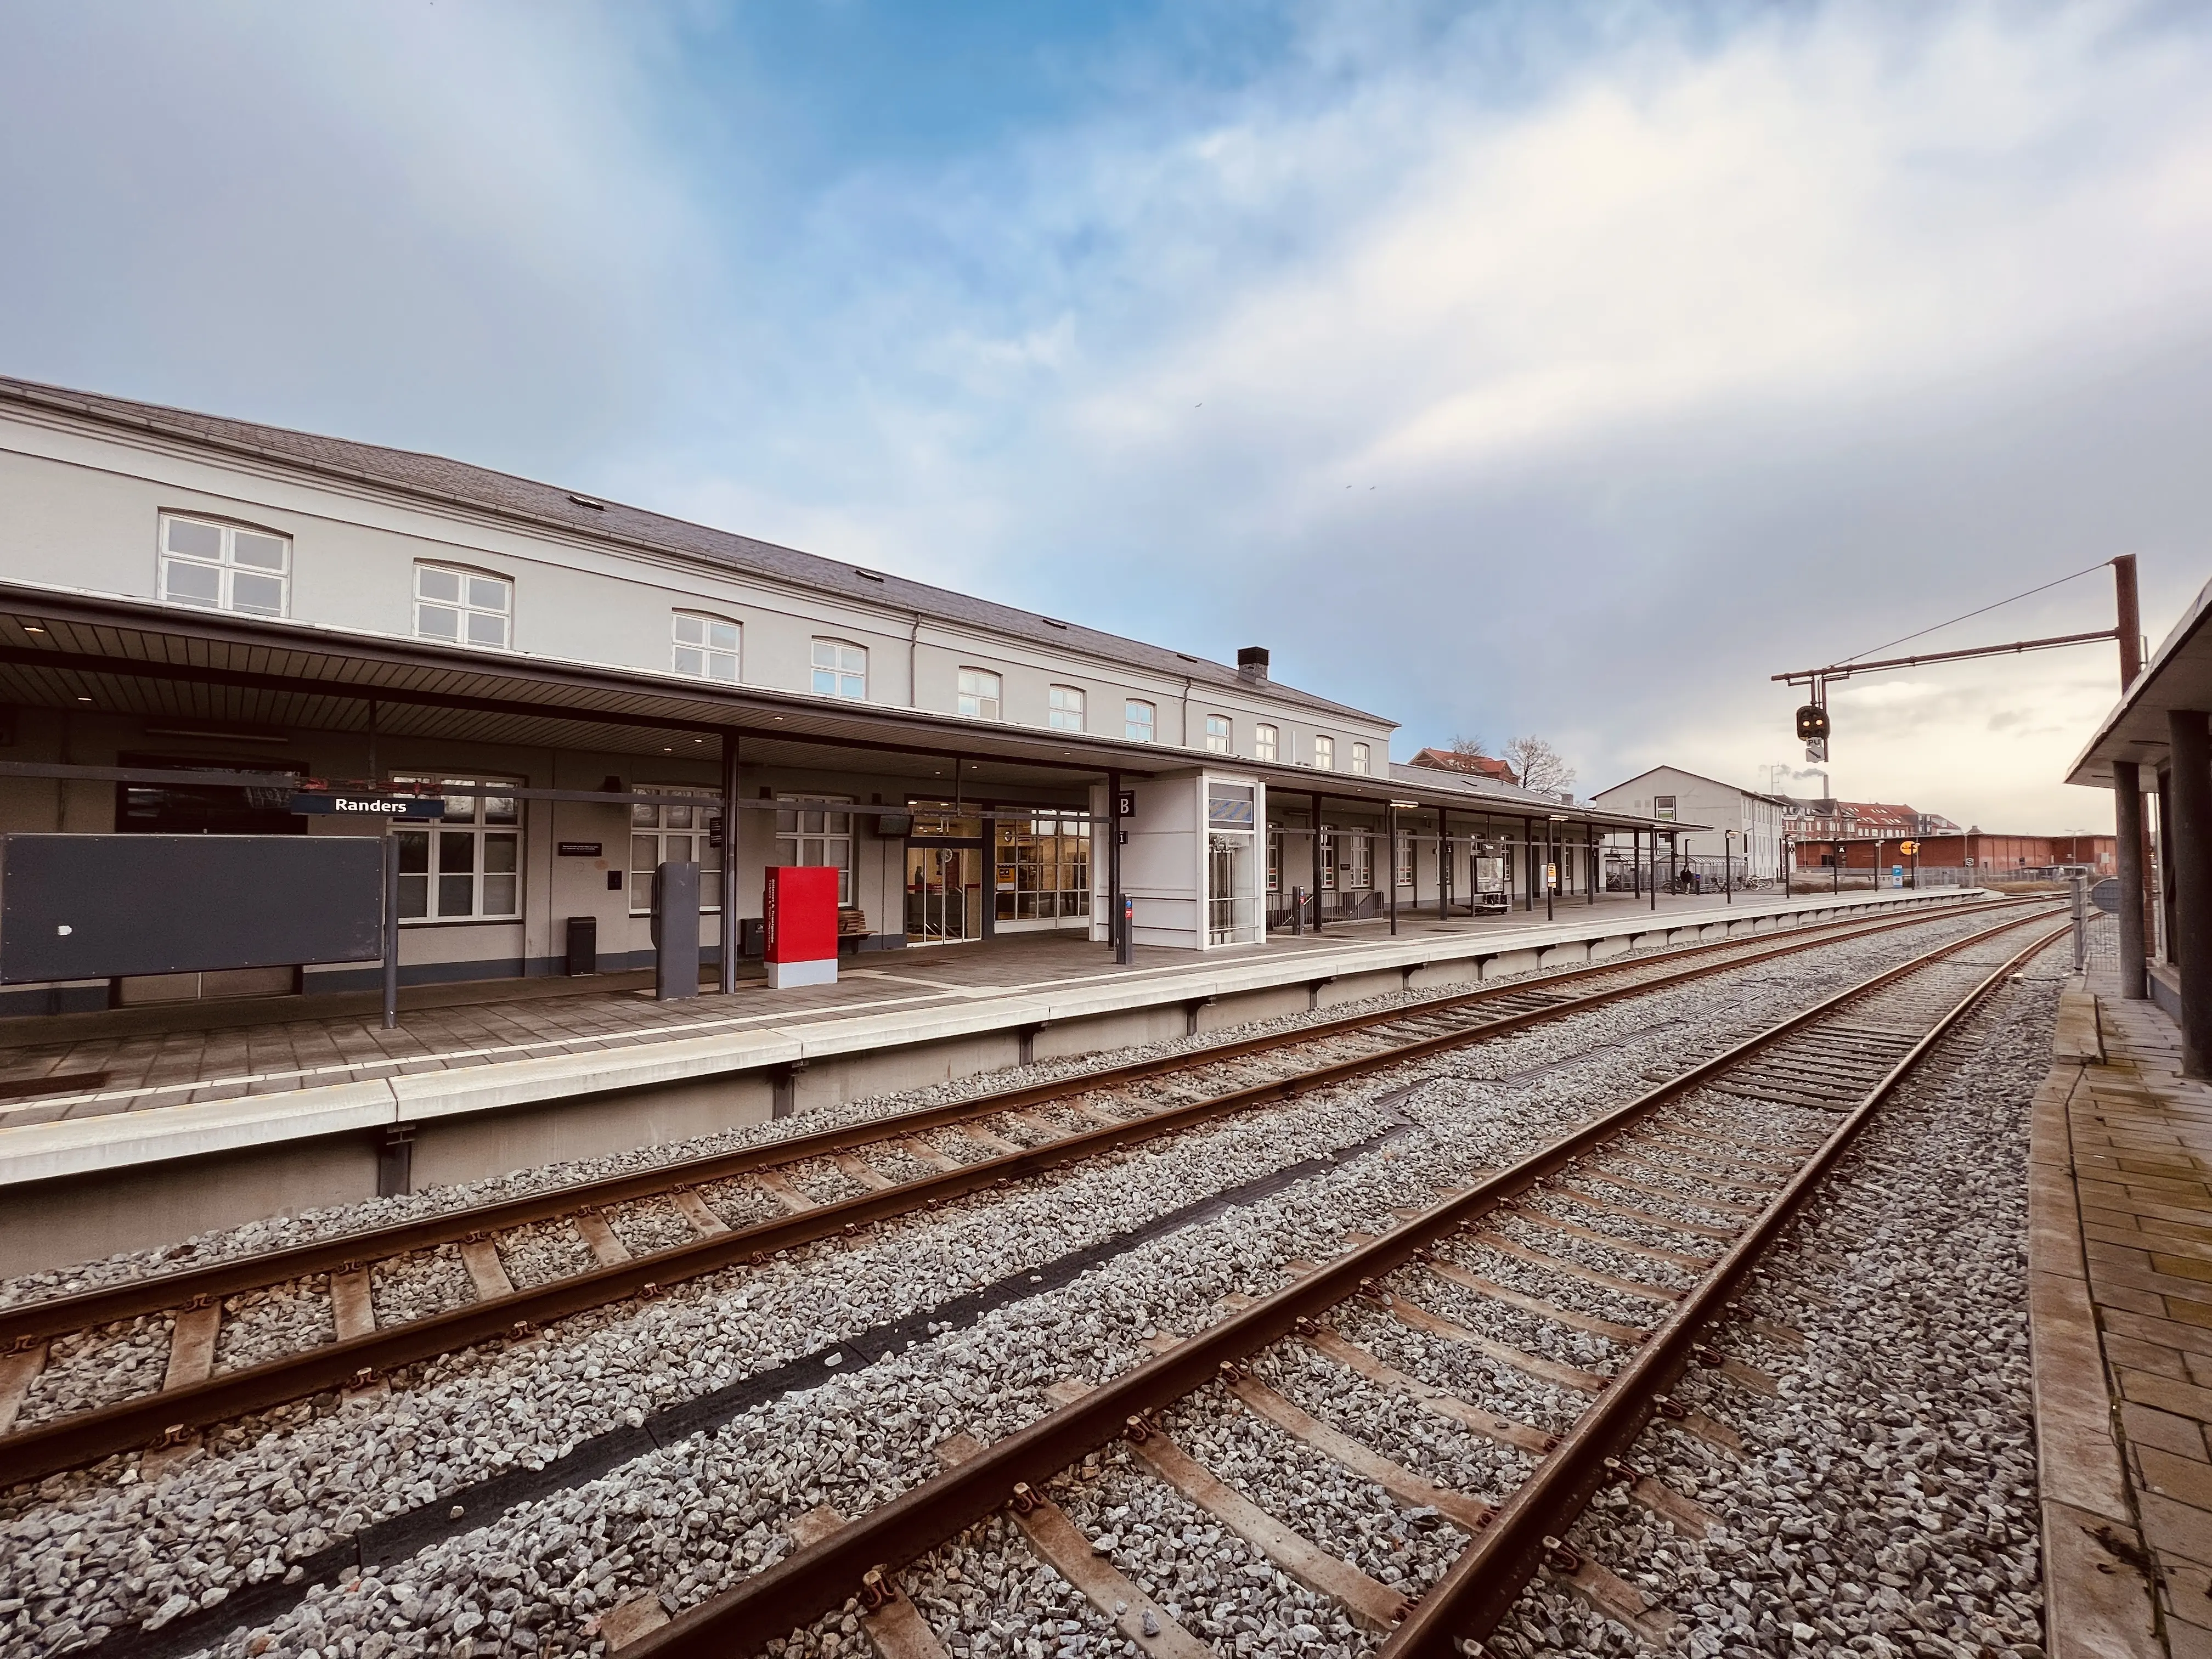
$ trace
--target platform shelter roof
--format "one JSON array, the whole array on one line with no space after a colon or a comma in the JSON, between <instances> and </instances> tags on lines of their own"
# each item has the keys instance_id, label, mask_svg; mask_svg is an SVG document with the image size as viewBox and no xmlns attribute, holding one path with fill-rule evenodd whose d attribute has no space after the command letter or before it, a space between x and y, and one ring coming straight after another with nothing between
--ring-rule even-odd
<instances>
[{"instance_id":1,"label":"platform shelter roof","mask_svg":"<svg viewBox=\"0 0 2212 1659\"><path fill-rule=\"evenodd\" d=\"M84 707L137 717L171 735L233 738L298 728L632 754L714 756L725 733L738 738L744 763L945 780L977 789L992 784L1060 787L1072 804L1109 772L1132 781L1206 767L1263 778L1270 789L1383 808L1393 801L1553 814L1608 828L1641 827L1645 822L1477 779L1393 766L1389 775L1368 776L1212 755L1195 749L1051 730L538 656L524 657L287 620L267 620L17 583L0 583L0 703L64 708Z\"/></svg>"},{"instance_id":2,"label":"platform shelter roof","mask_svg":"<svg viewBox=\"0 0 2212 1659\"><path fill-rule=\"evenodd\" d=\"M2142 672L2106 716L2065 775L2069 783L2112 788L2113 762L2135 762L2143 769L2142 780L2146 788L2169 758L2166 714L2173 711L2212 711L2212 583L2207 583L2157 648Z\"/></svg>"}]
</instances>

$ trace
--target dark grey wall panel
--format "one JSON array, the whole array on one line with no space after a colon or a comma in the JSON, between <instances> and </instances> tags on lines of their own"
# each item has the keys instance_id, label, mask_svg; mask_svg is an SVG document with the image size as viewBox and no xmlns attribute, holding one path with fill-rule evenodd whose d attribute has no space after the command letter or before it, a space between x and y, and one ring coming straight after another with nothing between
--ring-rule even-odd
<instances>
[{"instance_id":1,"label":"dark grey wall panel","mask_svg":"<svg viewBox=\"0 0 2212 1659\"><path fill-rule=\"evenodd\" d=\"M368 836L90 835L23 834L0 836L0 981L10 983L375 960L380 957L382 838Z\"/></svg>"}]
</instances>

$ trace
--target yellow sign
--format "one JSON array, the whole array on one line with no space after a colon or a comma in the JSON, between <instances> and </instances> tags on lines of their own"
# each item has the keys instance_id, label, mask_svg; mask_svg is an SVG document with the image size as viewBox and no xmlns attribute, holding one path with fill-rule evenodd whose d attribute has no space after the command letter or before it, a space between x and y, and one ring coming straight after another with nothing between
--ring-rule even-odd
<instances>
[{"instance_id":1,"label":"yellow sign","mask_svg":"<svg viewBox=\"0 0 2212 1659\"><path fill-rule=\"evenodd\" d=\"M1900 850L1904 854L1910 855L1916 854L1917 850L1917 842L1914 840L1906 840L1900 842Z\"/></svg>"}]
</instances>

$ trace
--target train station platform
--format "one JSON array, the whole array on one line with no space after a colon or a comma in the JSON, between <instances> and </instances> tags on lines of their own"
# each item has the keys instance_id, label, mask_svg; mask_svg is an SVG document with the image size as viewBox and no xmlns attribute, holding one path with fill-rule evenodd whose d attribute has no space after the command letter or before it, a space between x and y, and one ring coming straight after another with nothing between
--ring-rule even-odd
<instances>
[{"instance_id":1,"label":"train station platform","mask_svg":"<svg viewBox=\"0 0 2212 1659\"><path fill-rule=\"evenodd\" d=\"M504 1175L556 1161L634 1152L768 1119L1042 1060L1168 1039L1404 990L1500 977L1670 944L1778 929L1869 911L1948 906L1983 896L1975 889L1832 895L1627 897L1559 904L1553 920L1522 913L1474 918L1401 914L1395 936L1378 920L1207 952L1140 949L1128 968L1080 937L1038 935L847 957L836 985L773 991L752 979L733 994L657 1002L642 975L418 988L404 993L399 1029L382 1030L374 999L354 996L132 1008L0 1021L0 1275L67 1263L269 1216Z\"/></svg>"},{"instance_id":2,"label":"train station platform","mask_svg":"<svg viewBox=\"0 0 2212 1659\"><path fill-rule=\"evenodd\" d=\"M2046 1650L2053 1659L2212 1659L2212 1085L2181 1076L2179 1030L2155 1004L2118 998L2116 957L2105 955L2062 998L2053 1064L2035 1103L2031 1151L2029 1273L2046 1600Z\"/></svg>"}]
</instances>

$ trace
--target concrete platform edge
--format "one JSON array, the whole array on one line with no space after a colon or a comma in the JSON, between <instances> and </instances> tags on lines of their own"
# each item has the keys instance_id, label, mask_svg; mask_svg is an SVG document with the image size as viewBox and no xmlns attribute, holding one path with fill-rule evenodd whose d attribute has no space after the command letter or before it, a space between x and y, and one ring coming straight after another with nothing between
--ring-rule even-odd
<instances>
[{"instance_id":1,"label":"concrete platform edge","mask_svg":"<svg viewBox=\"0 0 2212 1659\"><path fill-rule=\"evenodd\" d=\"M1771 901L1658 915L1633 926L1618 914L1601 922L1564 921L1492 933L1350 944L1339 951L1256 959L1036 995L978 996L969 1005L766 1027L591 1053L514 1060L0 1129L0 1188L112 1172L145 1164L624 1091L706 1083L792 1066L1244 994L1290 986L1659 934L1701 936L1712 928L1763 921L1796 925L1875 909L1938 908L1985 896L1970 889Z\"/></svg>"}]
</instances>

